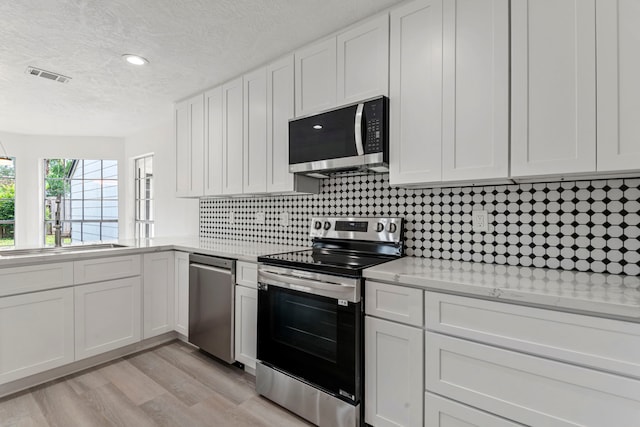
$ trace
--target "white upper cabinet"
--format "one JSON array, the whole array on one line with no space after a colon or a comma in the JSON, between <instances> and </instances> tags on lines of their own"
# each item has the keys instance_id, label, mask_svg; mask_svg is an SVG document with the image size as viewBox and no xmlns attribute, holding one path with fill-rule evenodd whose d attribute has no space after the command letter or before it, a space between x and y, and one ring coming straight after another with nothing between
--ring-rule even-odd
<instances>
[{"instance_id":1,"label":"white upper cabinet","mask_svg":"<svg viewBox=\"0 0 640 427\"><path fill-rule=\"evenodd\" d=\"M511 55L512 59L511 140L511 175L517 177L595 172L596 168L596 67L595 0L534 0L512 0L511 5Z\"/></svg>"},{"instance_id":2,"label":"white upper cabinet","mask_svg":"<svg viewBox=\"0 0 640 427\"><path fill-rule=\"evenodd\" d=\"M347 104L380 95L388 95L389 69L389 16L385 14L338 35L337 40L337 105Z\"/></svg>"},{"instance_id":3,"label":"white upper cabinet","mask_svg":"<svg viewBox=\"0 0 640 427\"><path fill-rule=\"evenodd\" d=\"M204 96L201 94L178 103L175 107L176 157L176 197L198 197L203 195L204 169Z\"/></svg>"},{"instance_id":4,"label":"white upper cabinet","mask_svg":"<svg viewBox=\"0 0 640 427\"><path fill-rule=\"evenodd\" d=\"M508 0L459 0L443 2L444 21L443 64L443 152L442 181L467 181L481 179L506 179L509 174L509 29L509 9Z\"/></svg>"},{"instance_id":5,"label":"white upper cabinet","mask_svg":"<svg viewBox=\"0 0 640 427\"><path fill-rule=\"evenodd\" d=\"M222 86L223 108L222 114L223 119L222 152L222 194L242 194L243 188L243 79L240 77L227 83Z\"/></svg>"},{"instance_id":6,"label":"white upper cabinet","mask_svg":"<svg viewBox=\"0 0 640 427\"><path fill-rule=\"evenodd\" d=\"M597 12L596 20L597 34L597 80L598 118L597 168L598 172L634 170L640 169L640 82L640 56L638 52L638 41L640 37L640 3L636 0L609 0L596 2Z\"/></svg>"},{"instance_id":7,"label":"white upper cabinet","mask_svg":"<svg viewBox=\"0 0 640 427\"><path fill-rule=\"evenodd\" d=\"M267 69L267 155L267 191L272 192L290 191L293 189L294 175L289 172L289 129L288 120L294 117L294 57L290 55L269 65Z\"/></svg>"},{"instance_id":8,"label":"white upper cabinet","mask_svg":"<svg viewBox=\"0 0 640 427\"><path fill-rule=\"evenodd\" d=\"M243 193L264 193L267 189L266 181L267 175L266 167L267 149L267 71L265 67L244 75L244 144Z\"/></svg>"},{"instance_id":9,"label":"white upper cabinet","mask_svg":"<svg viewBox=\"0 0 640 427\"><path fill-rule=\"evenodd\" d=\"M442 67L443 63L442 50L442 0L417 0L391 11L390 37L390 184L401 185L440 181L442 177Z\"/></svg>"},{"instance_id":10,"label":"white upper cabinet","mask_svg":"<svg viewBox=\"0 0 640 427\"><path fill-rule=\"evenodd\" d=\"M222 188L223 130L222 121L223 115L222 110L223 106L222 87L217 87L204 93L205 107L205 162L204 185L204 196L218 195L222 193Z\"/></svg>"},{"instance_id":11,"label":"white upper cabinet","mask_svg":"<svg viewBox=\"0 0 640 427\"><path fill-rule=\"evenodd\" d=\"M306 47L295 52L295 76L296 116L302 116L330 108L336 105L336 38L334 37L322 42Z\"/></svg>"},{"instance_id":12,"label":"white upper cabinet","mask_svg":"<svg viewBox=\"0 0 640 427\"><path fill-rule=\"evenodd\" d=\"M384 14L345 31L324 41L305 47L295 52L295 116L299 117L373 97L388 94L389 66L389 16Z\"/></svg>"},{"instance_id":13,"label":"white upper cabinet","mask_svg":"<svg viewBox=\"0 0 640 427\"><path fill-rule=\"evenodd\" d=\"M289 172L289 120L294 117L294 59L293 54L267 65L267 122L266 139L267 143L266 160L266 192L271 193L288 193L292 192L311 193L318 193L320 181L304 176L296 176Z\"/></svg>"},{"instance_id":14,"label":"white upper cabinet","mask_svg":"<svg viewBox=\"0 0 640 427\"><path fill-rule=\"evenodd\" d=\"M468 182L478 180L507 180L509 175L509 21L507 0L417 0L391 11L390 54L390 179L391 185L422 186L444 182Z\"/></svg>"}]
</instances>

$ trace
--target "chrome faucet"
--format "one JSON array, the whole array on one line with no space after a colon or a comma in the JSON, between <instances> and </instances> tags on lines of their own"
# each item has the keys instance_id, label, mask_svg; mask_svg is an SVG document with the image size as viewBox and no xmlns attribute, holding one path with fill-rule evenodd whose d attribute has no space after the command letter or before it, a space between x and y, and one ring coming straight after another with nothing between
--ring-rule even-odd
<instances>
[{"instance_id":1,"label":"chrome faucet","mask_svg":"<svg viewBox=\"0 0 640 427\"><path fill-rule=\"evenodd\" d=\"M62 225L60 217L60 208L61 200L59 195L54 202L56 203L55 222L52 227L54 231L55 235L55 247L62 247Z\"/></svg>"}]
</instances>

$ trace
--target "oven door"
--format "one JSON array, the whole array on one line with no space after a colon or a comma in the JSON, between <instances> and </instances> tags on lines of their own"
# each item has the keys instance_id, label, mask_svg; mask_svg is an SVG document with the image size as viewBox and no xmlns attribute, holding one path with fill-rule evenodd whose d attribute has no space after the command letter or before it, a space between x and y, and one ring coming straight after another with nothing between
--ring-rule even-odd
<instances>
[{"instance_id":1,"label":"oven door","mask_svg":"<svg viewBox=\"0 0 640 427\"><path fill-rule=\"evenodd\" d=\"M313 385L335 396L352 404L358 404L361 398L362 338L362 309L361 302L348 301L311 293L313 288L297 283L290 287L260 282L258 296L258 330L257 357L263 363Z\"/></svg>"}]
</instances>

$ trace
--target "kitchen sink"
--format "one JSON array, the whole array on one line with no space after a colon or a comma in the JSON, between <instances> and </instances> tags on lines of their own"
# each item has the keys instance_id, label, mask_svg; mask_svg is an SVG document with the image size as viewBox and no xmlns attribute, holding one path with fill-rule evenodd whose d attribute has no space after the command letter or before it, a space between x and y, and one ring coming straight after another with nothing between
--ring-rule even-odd
<instances>
[{"instance_id":1,"label":"kitchen sink","mask_svg":"<svg viewBox=\"0 0 640 427\"><path fill-rule=\"evenodd\" d=\"M96 244L63 246L61 247L51 247L27 249L0 250L0 257L9 256L40 255L76 252L80 252L92 250L123 248L128 247L124 245L114 244L109 243L107 244Z\"/></svg>"}]
</instances>

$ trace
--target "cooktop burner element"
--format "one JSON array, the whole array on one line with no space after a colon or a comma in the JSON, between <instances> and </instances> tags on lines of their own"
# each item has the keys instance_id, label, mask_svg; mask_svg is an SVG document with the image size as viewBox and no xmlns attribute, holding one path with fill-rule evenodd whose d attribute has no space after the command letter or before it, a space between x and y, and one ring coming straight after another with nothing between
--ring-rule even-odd
<instances>
[{"instance_id":1,"label":"cooktop burner element","mask_svg":"<svg viewBox=\"0 0 640 427\"><path fill-rule=\"evenodd\" d=\"M312 218L310 234L313 240L312 249L258 257L260 263L300 269L309 271L322 272L347 276L362 277L362 270L403 256L402 231L402 218Z\"/></svg>"}]
</instances>

